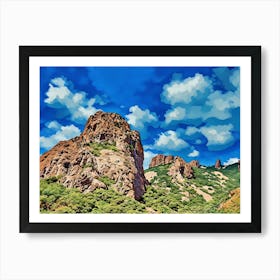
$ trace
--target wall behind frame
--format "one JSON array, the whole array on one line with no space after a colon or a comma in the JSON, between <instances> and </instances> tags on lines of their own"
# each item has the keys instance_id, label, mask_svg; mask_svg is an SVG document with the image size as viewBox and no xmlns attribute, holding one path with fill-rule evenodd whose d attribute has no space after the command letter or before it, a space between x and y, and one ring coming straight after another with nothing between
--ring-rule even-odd
<instances>
[{"instance_id":1,"label":"wall behind frame","mask_svg":"<svg viewBox=\"0 0 280 280\"><path fill-rule=\"evenodd\" d=\"M0 4L1 80L0 85L1 163L0 186L0 279L27 279L31 280L50 279L194 279L250 279L259 280L280 279L280 255L279 162L279 99L280 2L276 0L172 1L27 1L1 0ZM18 45L262 45L262 113L263 203L263 234L258 234L19 234L18 183L19 179L18 136Z\"/></svg>"}]
</instances>

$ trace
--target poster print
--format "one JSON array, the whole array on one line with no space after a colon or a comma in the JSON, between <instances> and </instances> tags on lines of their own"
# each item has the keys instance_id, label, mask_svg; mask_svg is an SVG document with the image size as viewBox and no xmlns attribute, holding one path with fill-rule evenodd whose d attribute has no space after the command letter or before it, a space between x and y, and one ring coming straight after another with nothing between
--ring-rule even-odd
<instances>
[{"instance_id":1,"label":"poster print","mask_svg":"<svg viewBox=\"0 0 280 280\"><path fill-rule=\"evenodd\" d=\"M39 75L39 141L36 145L39 150L38 179L39 203L32 203L38 207L36 215L47 222L92 222L100 225L104 223L127 222L131 224L147 222L160 225L175 221L183 224L198 223L226 223L247 221L250 214L250 190L244 183L248 176L242 181L243 162L248 165L250 154L241 156L241 102L242 94L251 96L250 87L250 80L241 87L241 72L246 79L246 71L250 69L250 62L240 59L240 63L233 63L234 60L216 60L199 57L190 62L178 59L141 57L133 58L124 56L122 63L119 58L107 56L105 60L101 57L73 62L70 58L64 63L51 62L38 64L36 70ZM247 198L246 204L240 205Z\"/></svg>"}]
</instances>

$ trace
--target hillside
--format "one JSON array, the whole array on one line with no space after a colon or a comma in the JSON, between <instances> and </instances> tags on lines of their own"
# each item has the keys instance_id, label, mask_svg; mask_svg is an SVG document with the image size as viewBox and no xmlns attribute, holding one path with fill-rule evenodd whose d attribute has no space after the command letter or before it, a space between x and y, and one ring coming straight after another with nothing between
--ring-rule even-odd
<instances>
[{"instance_id":1,"label":"hillside","mask_svg":"<svg viewBox=\"0 0 280 280\"><path fill-rule=\"evenodd\" d=\"M232 165L225 169L217 170L213 167L199 168L194 166L194 178L185 180L182 184L172 182L172 177L167 174L171 164L153 167L145 170L145 174L150 183L147 187L143 199L139 201L121 194L114 190L112 183L108 178L103 180L107 188L100 188L88 193L82 193L79 189L73 188L66 188L58 182L57 178L53 177L41 180L41 190L40 188L41 201L40 205L42 213L239 213L240 209L239 172L237 172L237 165Z\"/></svg>"},{"instance_id":2,"label":"hillside","mask_svg":"<svg viewBox=\"0 0 280 280\"><path fill-rule=\"evenodd\" d=\"M234 207L228 206L225 212L225 208L221 208L220 205L230 199L230 192L235 189L239 188L239 175L237 165L228 166L227 168L218 170L213 167L193 167L194 173L194 177L190 179L185 178L183 182L179 182L173 179L172 176L168 175L168 169L170 168L170 164L161 165L145 170L145 174L150 183L144 196L147 206L151 207L155 210L161 212L166 212L170 213L174 212L183 213L198 213L239 212L239 207Z\"/></svg>"},{"instance_id":3,"label":"hillside","mask_svg":"<svg viewBox=\"0 0 280 280\"><path fill-rule=\"evenodd\" d=\"M182 158L175 155L157 155L151 161L148 169L144 171L143 166L144 153L139 132L131 130L129 125L119 114L99 112L89 118L81 135L69 140L60 142L40 157L40 213L238 213L240 209L240 203L239 184L240 180L239 163L222 168L220 161L212 167L201 166L196 159L188 163Z\"/></svg>"}]
</instances>

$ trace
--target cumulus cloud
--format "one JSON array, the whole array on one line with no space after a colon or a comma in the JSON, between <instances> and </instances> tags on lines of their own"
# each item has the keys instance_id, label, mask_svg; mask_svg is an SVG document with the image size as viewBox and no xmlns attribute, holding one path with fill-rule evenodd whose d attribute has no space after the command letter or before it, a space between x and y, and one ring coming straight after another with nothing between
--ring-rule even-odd
<instances>
[{"instance_id":1,"label":"cumulus cloud","mask_svg":"<svg viewBox=\"0 0 280 280\"><path fill-rule=\"evenodd\" d=\"M223 94L221 91L216 91L209 95L205 104L206 105L210 107L211 109L203 115L203 119L214 118L218 119L223 120L227 119L231 117L230 109L238 108L240 105L240 100L239 91L232 92L230 91Z\"/></svg>"},{"instance_id":2,"label":"cumulus cloud","mask_svg":"<svg viewBox=\"0 0 280 280\"><path fill-rule=\"evenodd\" d=\"M193 135L194 134L199 132L200 131L197 127L189 126L188 126L185 132L186 135L189 136Z\"/></svg>"},{"instance_id":3,"label":"cumulus cloud","mask_svg":"<svg viewBox=\"0 0 280 280\"><path fill-rule=\"evenodd\" d=\"M148 150L146 151L144 151L144 160L143 165L145 170L146 169L149 167L149 163L150 163L152 158L158 154L156 154Z\"/></svg>"},{"instance_id":4,"label":"cumulus cloud","mask_svg":"<svg viewBox=\"0 0 280 280\"><path fill-rule=\"evenodd\" d=\"M56 121L52 121L50 122L45 126L48 128L54 130L59 130L61 128L61 124Z\"/></svg>"},{"instance_id":5,"label":"cumulus cloud","mask_svg":"<svg viewBox=\"0 0 280 280\"><path fill-rule=\"evenodd\" d=\"M63 77L58 77L51 80L48 91L46 93L47 98L43 101L50 107L57 108L57 109L62 108L67 109L69 112L71 120L77 123L84 123L84 121L88 119L89 116L97 112L99 110L93 106L98 99L97 103L101 104L101 99L100 95L95 98L88 99L86 93L81 91L82 92L75 92L72 90L72 86L71 82L67 80Z\"/></svg>"},{"instance_id":6,"label":"cumulus cloud","mask_svg":"<svg viewBox=\"0 0 280 280\"><path fill-rule=\"evenodd\" d=\"M195 150L193 151L187 155L189 156L187 157L195 157L199 156L199 151Z\"/></svg>"},{"instance_id":7,"label":"cumulus cloud","mask_svg":"<svg viewBox=\"0 0 280 280\"><path fill-rule=\"evenodd\" d=\"M210 91L212 91L212 81L207 77L201 74L197 73L194 77L188 77L182 81L174 80L167 84L163 86L163 91L161 95L161 100L165 103L173 105L178 104L189 104L195 96L206 94Z\"/></svg>"},{"instance_id":8,"label":"cumulus cloud","mask_svg":"<svg viewBox=\"0 0 280 280\"><path fill-rule=\"evenodd\" d=\"M239 88L240 86L240 70L238 69L236 70L234 70L232 74L229 78L229 80L234 87Z\"/></svg>"},{"instance_id":9,"label":"cumulus cloud","mask_svg":"<svg viewBox=\"0 0 280 280\"><path fill-rule=\"evenodd\" d=\"M206 121L211 118L214 118L220 120L224 120L228 119L232 117L231 109L240 108L240 98L239 91L222 93L221 91L216 91L208 95L203 105L195 105L187 107L187 111L185 120L188 119L200 119Z\"/></svg>"},{"instance_id":10,"label":"cumulus cloud","mask_svg":"<svg viewBox=\"0 0 280 280\"><path fill-rule=\"evenodd\" d=\"M137 105L130 107L129 111L130 113L126 115L126 117L128 121L128 123L141 132L141 136L144 140L148 135L147 134L147 130L149 126L156 127L158 126L158 117L156 113L152 112L148 109L143 110Z\"/></svg>"},{"instance_id":11,"label":"cumulus cloud","mask_svg":"<svg viewBox=\"0 0 280 280\"><path fill-rule=\"evenodd\" d=\"M53 134L49 136L41 136L40 139L40 146L45 149L48 149L52 147L60 141L65 140L67 140L76 136L80 135L81 132L79 128L73 125L73 124L65 126L61 125L57 122L56 121L52 121L46 126L51 129L58 128L58 130Z\"/></svg>"},{"instance_id":12,"label":"cumulus cloud","mask_svg":"<svg viewBox=\"0 0 280 280\"><path fill-rule=\"evenodd\" d=\"M187 115L186 113L186 109L182 107L176 107L169 110L165 113L165 124L170 124L170 123L178 121L183 120L185 119Z\"/></svg>"},{"instance_id":13,"label":"cumulus cloud","mask_svg":"<svg viewBox=\"0 0 280 280\"><path fill-rule=\"evenodd\" d=\"M225 166L237 163L239 160L239 158L230 158L225 162L222 164L225 165Z\"/></svg>"},{"instance_id":14,"label":"cumulus cloud","mask_svg":"<svg viewBox=\"0 0 280 280\"><path fill-rule=\"evenodd\" d=\"M189 144L185 141L183 139L179 138L175 131L169 130L160 134L158 139L155 142L153 146L153 148L161 151L166 151L164 150L173 151L179 151L187 147L189 147Z\"/></svg>"},{"instance_id":15,"label":"cumulus cloud","mask_svg":"<svg viewBox=\"0 0 280 280\"><path fill-rule=\"evenodd\" d=\"M229 144L233 143L234 139L233 134L232 136L231 130L233 129L233 125L232 124L228 124L228 125L205 126L200 128L200 132L207 138L207 145L209 149L214 150L218 150ZM216 147L219 146L221 147Z\"/></svg>"},{"instance_id":16,"label":"cumulus cloud","mask_svg":"<svg viewBox=\"0 0 280 280\"><path fill-rule=\"evenodd\" d=\"M161 100L165 103L169 104L172 107L165 112L165 127L173 122L184 124L189 124L196 120L200 125L204 122L208 123L211 119L222 120L226 120L232 117L233 109L240 108L239 77L239 70L231 70L222 67L214 70L216 79L212 76L208 77L198 73L195 76L187 78L183 80L173 79L170 83L163 85L163 91L161 94ZM214 86L217 79L224 85L224 90L214 90Z\"/></svg>"}]
</instances>

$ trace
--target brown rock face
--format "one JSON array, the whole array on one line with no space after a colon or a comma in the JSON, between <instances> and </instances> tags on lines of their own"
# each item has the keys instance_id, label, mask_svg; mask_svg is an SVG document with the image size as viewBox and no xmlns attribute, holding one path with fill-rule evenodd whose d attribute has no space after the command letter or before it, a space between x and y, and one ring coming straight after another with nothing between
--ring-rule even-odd
<instances>
[{"instance_id":1,"label":"brown rock face","mask_svg":"<svg viewBox=\"0 0 280 280\"><path fill-rule=\"evenodd\" d=\"M145 185L148 183L144 176L143 163L144 155L139 133L131 130L129 125L120 115L113 113L106 113L99 111L94 115L90 116L81 135L72 139L60 142L50 150L40 157L40 178L46 178L56 176L60 178L58 181L67 187L74 188L78 188L83 192L88 192L93 191L97 188L104 188L113 187L116 191L139 200L145 192Z\"/></svg>"},{"instance_id":2,"label":"brown rock face","mask_svg":"<svg viewBox=\"0 0 280 280\"><path fill-rule=\"evenodd\" d=\"M219 169L223 166L221 166L221 162L220 159L217 159L215 164L215 168L218 169Z\"/></svg>"},{"instance_id":3,"label":"brown rock face","mask_svg":"<svg viewBox=\"0 0 280 280\"><path fill-rule=\"evenodd\" d=\"M180 183L184 177L190 179L194 177L194 173L193 169L190 164L185 162L181 157L176 156L173 163L170 168L168 173L171 177L176 178Z\"/></svg>"},{"instance_id":4,"label":"brown rock face","mask_svg":"<svg viewBox=\"0 0 280 280\"><path fill-rule=\"evenodd\" d=\"M171 162L171 165L169 169L168 174L170 176L176 181L180 182L180 183L184 181L184 177L190 179L194 177L194 172L191 164L186 162L181 157L175 156L170 156L158 155L153 158L152 158L151 162L149 166L150 168L153 167L166 164L170 164ZM194 167L195 166L199 165L197 161L193 161L192 163Z\"/></svg>"},{"instance_id":5,"label":"brown rock face","mask_svg":"<svg viewBox=\"0 0 280 280\"><path fill-rule=\"evenodd\" d=\"M192 167L200 167L199 161L197 160L193 160L188 164Z\"/></svg>"},{"instance_id":6,"label":"brown rock face","mask_svg":"<svg viewBox=\"0 0 280 280\"><path fill-rule=\"evenodd\" d=\"M170 155L167 156L160 154L156 156L152 158L152 159L149 165L149 168L157 166L162 165L168 164L174 161L174 156Z\"/></svg>"}]
</instances>

